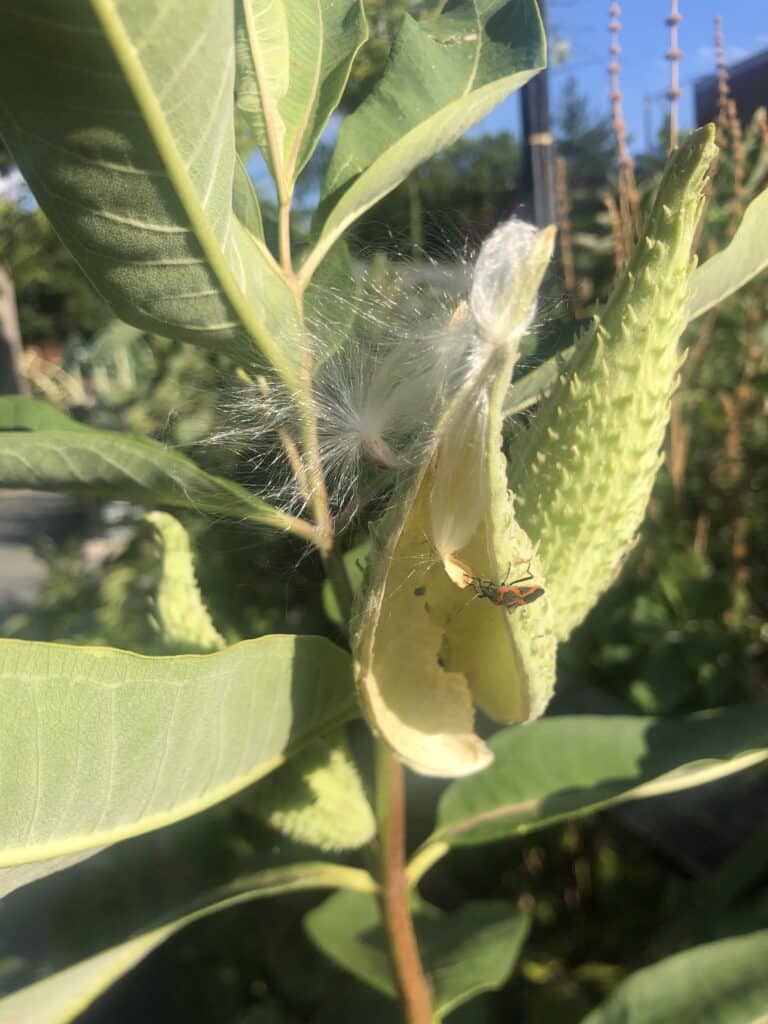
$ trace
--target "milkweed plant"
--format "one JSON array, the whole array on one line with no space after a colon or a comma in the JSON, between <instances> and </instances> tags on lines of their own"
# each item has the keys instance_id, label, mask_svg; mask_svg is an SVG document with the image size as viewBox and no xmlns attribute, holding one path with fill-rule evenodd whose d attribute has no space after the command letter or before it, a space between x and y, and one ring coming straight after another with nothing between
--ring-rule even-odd
<instances>
[{"instance_id":1,"label":"milkweed plant","mask_svg":"<svg viewBox=\"0 0 768 1024\"><path fill-rule=\"evenodd\" d=\"M4 896L57 871L88 872L92 855L200 813L245 790L268 825L321 854L271 865L162 913L147 909L147 926L42 979L35 974L0 1001L0 1020L70 1021L158 945L193 921L240 903L299 889L333 889L304 919L315 948L390 1001L391 1017L419 1024L440 1020L475 995L502 986L515 968L531 919L525 906L471 902L447 913L416 896L420 879L453 848L507 838L620 799L690 786L763 760L768 746L766 707L736 708L665 723L635 716L544 716L556 685L556 650L618 575L642 521L660 458L686 323L766 265L759 196L712 274L692 256L714 144L712 127L697 129L670 157L632 255L606 303L575 335L568 352L526 376L520 354L541 319L538 291L552 259L557 229L509 219L490 234L473 260L468 288L427 309L400 292L363 283L343 238L361 214L533 76L545 63L544 36L535 0L461 0L419 21L406 14L379 83L353 114L333 115L368 28L359 2L204 0L4 0L0 56L0 130L33 194L94 285L124 322L226 356L232 371L213 444L233 447L249 470L247 480L214 475L192 458L149 438L89 428L29 398L0 399L0 483L126 499L145 507L159 544L160 578L153 613L165 655L12 640L0 640L0 885ZM174 510L253 524L254 546L266 530L291 533L323 562L330 637L266 634L228 647L196 584L191 544ZM308 234L293 230L293 188L331 122L338 131ZM414 851L406 843L406 774L445 778L431 835ZM246 124L275 185L276 207L261 203L235 147L236 124ZM347 738L348 723L362 715L377 756L370 762ZM611 1002L588 1020L613 1021Z\"/></svg>"}]
</instances>

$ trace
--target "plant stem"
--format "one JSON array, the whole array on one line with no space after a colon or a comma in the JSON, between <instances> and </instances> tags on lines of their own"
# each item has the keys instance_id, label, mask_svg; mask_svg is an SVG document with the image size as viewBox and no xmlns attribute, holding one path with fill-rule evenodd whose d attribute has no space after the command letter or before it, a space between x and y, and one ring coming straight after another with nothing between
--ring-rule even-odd
<instances>
[{"instance_id":1,"label":"plant stem","mask_svg":"<svg viewBox=\"0 0 768 1024\"><path fill-rule=\"evenodd\" d=\"M434 1024L435 1018L431 990L423 969L408 900L409 889L405 868L405 784L404 769L382 742L377 743L377 774L379 837L381 851L380 900L394 976L402 1002L406 1024Z\"/></svg>"},{"instance_id":2,"label":"plant stem","mask_svg":"<svg viewBox=\"0 0 768 1024\"><path fill-rule=\"evenodd\" d=\"M326 576L332 586L336 600L345 623L349 622L354 594L342 556L336 544L330 551L321 552Z\"/></svg>"},{"instance_id":3,"label":"plant stem","mask_svg":"<svg viewBox=\"0 0 768 1024\"><path fill-rule=\"evenodd\" d=\"M280 529L292 533L301 540L317 546L318 542L317 530L312 523L304 519L276 510L273 525ZM263 522L260 518L254 517L256 522Z\"/></svg>"},{"instance_id":4,"label":"plant stem","mask_svg":"<svg viewBox=\"0 0 768 1024\"><path fill-rule=\"evenodd\" d=\"M312 399L312 356L310 348L305 344L302 359L297 398L298 409L300 420L304 473L303 478L308 491L316 530L316 543L325 563L328 559L334 548L334 524L329 505L327 490L318 443L316 416Z\"/></svg>"},{"instance_id":5,"label":"plant stem","mask_svg":"<svg viewBox=\"0 0 768 1024\"><path fill-rule=\"evenodd\" d=\"M278 220L278 241L281 267L287 279L293 278L293 269L291 249L290 217L291 207L291 195L280 198Z\"/></svg>"}]
</instances>

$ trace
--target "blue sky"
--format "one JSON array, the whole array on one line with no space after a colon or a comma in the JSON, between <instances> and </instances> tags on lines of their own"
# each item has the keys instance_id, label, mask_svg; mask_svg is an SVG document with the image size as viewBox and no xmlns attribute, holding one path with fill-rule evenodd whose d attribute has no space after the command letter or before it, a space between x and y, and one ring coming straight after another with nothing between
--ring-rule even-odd
<instances>
[{"instance_id":1,"label":"blue sky","mask_svg":"<svg viewBox=\"0 0 768 1024\"><path fill-rule=\"evenodd\" d=\"M679 27L679 44L684 53L681 69L683 92L680 109L682 128L693 124L692 81L714 70L713 21L717 14L722 15L727 58L732 64L768 47L768 3L763 0L681 0L679 6L684 19ZM668 46L668 30L664 20L671 7L669 0L626 0L622 5L621 59L625 117L635 151L644 146L644 99L665 92L669 81L669 66L663 55ZM570 55L560 67L551 69L552 110L557 111L557 99L563 83L571 75L575 76L595 111L608 111L608 10L611 0L547 0L551 52L559 39L570 44ZM484 131L519 130L518 99L513 97L493 112L479 128ZM651 104L652 129L655 133L664 115L664 102L657 100Z\"/></svg>"}]
</instances>

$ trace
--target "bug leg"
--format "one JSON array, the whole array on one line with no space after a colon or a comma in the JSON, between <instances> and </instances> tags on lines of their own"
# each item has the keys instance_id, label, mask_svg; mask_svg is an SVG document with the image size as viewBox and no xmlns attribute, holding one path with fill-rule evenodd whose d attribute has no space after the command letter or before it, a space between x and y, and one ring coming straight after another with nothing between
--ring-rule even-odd
<instances>
[{"instance_id":1,"label":"bug leg","mask_svg":"<svg viewBox=\"0 0 768 1024\"><path fill-rule=\"evenodd\" d=\"M534 575L530 570L531 559L523 560L515 564L526 564L526 574L523 576L508 583L505 583L505 585L513 586L518 584L527 582L534 579Z\"/></svg>"}]
</instances>

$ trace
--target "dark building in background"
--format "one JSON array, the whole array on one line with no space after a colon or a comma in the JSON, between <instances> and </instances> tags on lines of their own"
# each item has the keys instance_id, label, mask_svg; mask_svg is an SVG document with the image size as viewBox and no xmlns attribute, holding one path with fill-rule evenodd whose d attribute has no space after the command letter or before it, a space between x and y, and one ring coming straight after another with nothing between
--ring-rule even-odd
<instances>
[{"instance_id":1,"label":"dark building in background","mask_svg":"<svg viewBox=\"0 0 768 1024\"><path fill-rule=\"evenodd\" d=\"M735 101L742 124L746 123L757 108L768 105L768 49L728 67L730 94ZM698 126L717 119L718 87L717 76L714 74L699 79L694 83L696 118Z\"/></svg>"}]
</instances>

